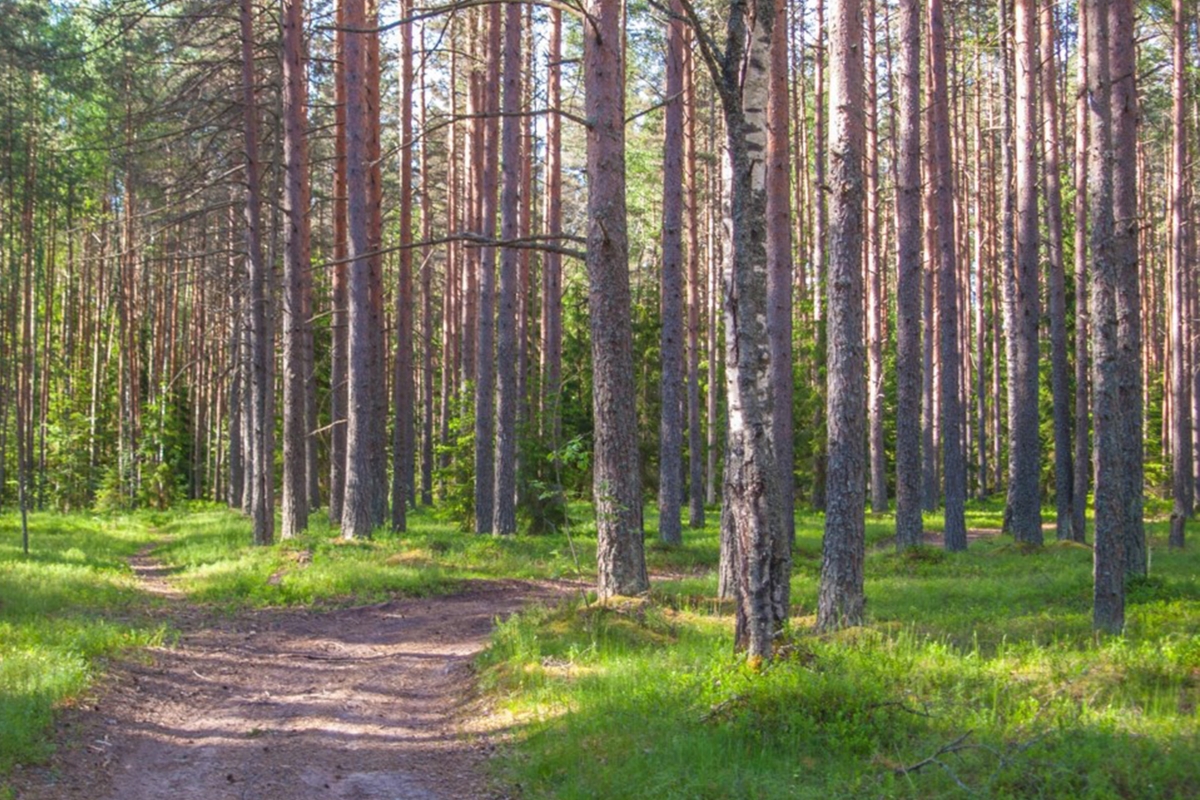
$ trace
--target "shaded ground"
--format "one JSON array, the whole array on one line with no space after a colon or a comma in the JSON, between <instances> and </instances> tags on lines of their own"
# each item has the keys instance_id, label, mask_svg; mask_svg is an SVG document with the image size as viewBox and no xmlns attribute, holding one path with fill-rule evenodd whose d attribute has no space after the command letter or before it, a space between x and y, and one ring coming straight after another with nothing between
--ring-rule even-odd
<instances>
[{"instance_id":1,"label":"shaded ground","mask_svg":"<svg viewBox=\"0 0 1200 800\"><path fill-rule=\"evenodd\" d=\"M474 582L461 594L324 612L301 609L267 610L216 619L187 604L168 584L146 551L132 561L147 590L168 600L170 622L185 631L175 646L153 649L148 660L116 664L93 703L60 716L59 750L50 767L28 769L13 777L18 797L33 800L71 798L138 800L306 800L440 800L503 797L487 781L481 768L490 747L485 738L463 736L464 711L471 695L470 659L485 646L495 617L508 615L531 601L551 601L563 595L563 587L519 581Z\"/></svg>"}]
</instances>

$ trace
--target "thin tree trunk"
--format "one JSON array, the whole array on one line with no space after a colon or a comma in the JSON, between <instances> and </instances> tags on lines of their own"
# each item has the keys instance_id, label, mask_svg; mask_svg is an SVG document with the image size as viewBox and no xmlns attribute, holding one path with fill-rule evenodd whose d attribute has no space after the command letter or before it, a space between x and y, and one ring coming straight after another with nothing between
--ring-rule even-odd
<instances>
[{"instance_id":1,"label":"thin tree trunk","mask_svg":"<svg viewBox=\"0 0 1200 800\"><path fill-rule=\"evenodd\" d=\"M684 46L684 95L682 101L685 113L684 176L688 223L687 274L687 332L688 340L687 387L689 474L688 492L689 502L689 528L703 529L705 522L704 468L699 373L701 337L701 308L705 293L701 284L700 266L699 195L697 184L699 177L696 153L696 121L697 113L694 65L690 46Z\"/></svg>"},{"instance_id":2,"label":"thin tree trunk","mask_svg":"<svg viewBox=\"0 0 1200 800\"><path fill-rule=\"evenodd\" d=\"M521 254L516 248L509 247L501 249L497 325L497 351L498 377L495 496L492 530L500 536L516 533L516 473L518 408L520 400L518 393L517 286ZM503 166L503 195L501 205L502 224L501 237L506 240L517 239L520 234L522 164L521 149L522 120L519 116L522 95L521 4L512 2L505 5L506 15L503 67L503 128L501 141Z\"/></svg>"},{"instance_id":3,"label":"thin tree trunk","mask_svg":"<svg viewBox=\"0 0 1200 800\"><path fill-rule=\"evenodd\" d=\"M268 360L271 354L267 322L266 266L263 261L261 238L261 191L259 181L259 167L253 48L253 0L241 0L242 69L246 185L246 250L247 275L250 292L251 346L251 423L254 446L251 452L253 537L256 545L272 544L274 531L274 513L272 501L273 457L269 429L273 427L273 419L268 417L269 406L268 395L272 390Z\"/></svg>"},{"instance_id":4,"label":"thin tree trunk","mask_svg":"<svg viewBox=\"0 0 1200 800\"><path fill-rule=\"evenodd\" d=\"M1094 51L1089 41L1088 20L1090 16L1085 5L1081 3L1078 16L1078 66L1075 122L1074 205L1075 389L1073 502L1071 531L1073 539L1078 542L1086 541L1086 513L1090 474L1089 441L1089 374L1088 232L1087 228L1089 168L1089 114L1087 101L1088 81L1088 59Z\"/></svg>"},{"instance_id":5,"label":"thin tree trunk","mask_svg":"<svg viewBox=\"0 0 1200 800\"><path fill-rule=\"evenodd\" d=\"M664 130L662 253L661 276L661 396L659 484L659 537L666 545L682 544L681 508L682 504L682 476L680 466L682 457L683 321L683 165L684 113L682 96L684 83L684 29L682 4L675 0L671 6L677 16L667 22L666 83L666 104Z\"/></svg>"},{"instance_id":6,"label":"thin tree trunk","mask_svg":"<svg viewBox=\"0 0 1200 800\"><path fill-rule=\"evenodd\" d=\"M296 536L307 527L308 507L308 435L306 371L303 366L308 324L303 278L312 266L305 260L309 253L307 130L303 0L285 0L283 11L283 82L285 178L285 203L288 221L285 234L283 362L284 382L282 519L281 536L286 539Z\"/></svg>"},{"instance_id":7,"label":"thin tree trunk","mask_svg":"<svg viewBox=\"0 0 1200 800\"><path fill-rule=\"evenodd\" d=\"M1070 380L1067 347L1067 339L1061 184L1060 172L1059 111L1055 49L1056 39L1053 0L1044 0L1040 8L1042 112L1043 136L1043 174L1045 190L1048 256L1048 290L1051 346L1056 510L1056 533L1059 540L1072 539L1074 488L1070 408Z\"/></svg>"},{"instance_id":8,"label":"thin tree trunk","mask_svg":"<svg viewBox=\"0 0 1200 800\"><path fill-rule=\"evenodd\" d=\"M1171 223L1171 267L1172 297L1169 339L1171 350L1172 449L1172 490L1173 504L1168 545L1183 548L1185 524L1193 503L1192 493L1193 485L1190 380L1185 364L1185 352L1190 345L1184 335L1188 290L1189 267L1185 225L1186 215L1185 165L1188 158L1185 101L1185 83L1187 32L1183 0L1173 0L1172 148L1170 191Z\"/></svg>"},{"instance_id":9,"label":"thin tree trunk","mask_svg":"<svg viewBox=\"0 0 1200 800\"><path fill-rule=\"evenodd\" d=\"M348 264L346 260L349 252L348 235L347 144L348 136L346 106L348 68L345 53L347 35L344 31L346 3L338 1L336 21L337 28L335 50L337 57L335 68L335 163L333 193L333 266L331 276L331 300L330 413L331 423L329 457L330 461L329 519L333 524L340 524L343 512L346 480L347 411L348 395Z\"/></svg>"},{"instance_id":10,"label":"thin tree trunk","mask_svg":"<svg viewBox=\"0 0 1200 800\"><path fill-rule=\"evenodd\" d=\"M900 0L900 55L899 138L896 197L897 241L897 278L896 295L897 317L896 512L896 544L898 549L917 546L922 538L921 434L922 394L921 316L922 274L921 190L920 7L917 0Z\"/></svg>"},{"instance_id":11,"label":"thin tree trunk","mask_svg":"<svg viewBox=\"0 0 1200 800\"><path fill-rule=\"evenodd\" d=\"M348 232L347 309L348 313L347 382L347 443L345 485L342 519L342 536L349 538L369 537L376 526L381 495L386 500L386 486L380 481L376 464L380 427L373 418L378 412L377 398L379 379L376 357L379 351L371 331L377 317L373 307L370 227L370 161L368 92L366 86L368 34L346 32L342 59L345 65L347 228ZM364 0L343 0L343 25L350 31L366 27Z\"/></svg>"},{"instance_id":12,"label":"thin tree trunk","mask_svg":"<svg viewBox=\"0 0 1200 800\"><path fill-rule=\"evenodd\" d=\"M1134 26L1132 0L1109 0L1109 23L1113 172L1113 250L1117 323L1118 421L1118 440L1125 451L1121 469L1114 475L1118 483L1112 501L1120 504L1122 510L1116 516L1124 542L1126 575L1144 577L1149 569L1143 518L1143 382L1141 352L1142 309L1140 295L1138 245L1137 120L1139 114L1135 80ZM1097 498L1097 521L1102 512Z\"/></svg>"},{"instance_id":13,"label":"thin tree trunk","mask_svg":"<svg viewBox=\"0 0 1200 800\"><path fill-rule=\"evenodd\" d=\"M868 376L867 383L869 440L870 503L873 513L884 513L888 507L884 431L885 395L883 381L883 318L886 311L882 298L882 268L881 264L878 131L878 84L876 58L876 0L868 0L866 12L866 138L865 142L866 192L866 231L865 254Z\"/></svg>"},{"instance_id":14,"label":"thin tree trunk","mask_svg":"<svg viewBox=\"0 0 1200 800\"><path fill-rule=\"evenodd\" d=\"M1039 546L1043 540L1040 511L1040 446L1038 396L1038 248L1039 238L1036 165L1036 94L1038 59L1036 51L1036 0L1016 0L1014 9L1016 93L1015 115L1016 201L1016 254L1012 301L1011 349L1016 359L1010 364L1009 380L1012 385L1010 472L1013 483L1008 494L1011 512L1007 528L1018 542Z\"/></svg>"},{"instance_id":15,"label":"thin tree trunk","mask_svg":"<svg viewBox=\"0 0 1200 800\"><path fill-rule=\"evenodd\" d=\"M399 167L400 201L399 216L400 232L399 273L395 296L396 352L393 375L393 438L391 527L394 532L407 531L408 488L411 480L413 415L412 324L412 232L413 218L412 175L413 137L412 132L413 69L412 22L405 22L400 29L400 148ZM411 3L406 0L401 5L401 16L408 16Z\"/></svg>"},{"instance_id":16,"label":"thin tree trunk","mask_svg":"<svg viewBox=\"0 0 1200 800\"><path fill-rule=\"evenodd\" d=\"M788 67L787 0L773 0L775 17L771 30L767 123L766 226L767 289L767 320L770 355L770 377L773 398L772 423L780 493L780 509L783 533L790 545L795 539L794 501L793 386L792 321L792 255L788 113Z\"/></svg>"}]
</instances>

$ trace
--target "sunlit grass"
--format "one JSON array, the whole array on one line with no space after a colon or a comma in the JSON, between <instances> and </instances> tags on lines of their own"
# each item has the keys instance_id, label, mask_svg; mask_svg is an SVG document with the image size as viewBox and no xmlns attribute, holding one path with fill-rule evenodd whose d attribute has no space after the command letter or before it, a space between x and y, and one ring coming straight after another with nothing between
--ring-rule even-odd
<instances>
[{"instance_id":1,"label":"sunlit grass","mask_svg":"<svg viewBox=\"0 0 1200 800\"><path fill-rule=\"evenodd\" d=\"M1130 587L1126 636L1097 640L1090 631L1091 550L1055 542L1030 553L1004 536L972 542L968 554L947 554L931 546L898 556L887 543L892 519L871 517L868 529L868 626L829 635L813 634L822 519L800 516L792 588L794 623L781 659L759 672L733 654L730 609L715 601L716 580L710 571L658 582L650 599L611 607L573 605L529 612L502 624L481 663L486 682L520 723L499 767L504 779L519 783L530 798L945 797L1181 798L1194 796L1200 773L1200 562L1194 551L1167 552L1163 523L1151 523L1152 576ZM998 528L1003 506L994 501L971 509L970 528ZM710 550L716 530L685 534L685 549ZM916 771L904 771L948 746L949 750ZM925 528L940 531L940 517L929 516Z\"/></svg>"},{"instance_id":2,"label":"sunlit grass","mask_svg":"<svg viewBox=\"0 0 1200 800\"><path fill-rule=\"evenodd\" d=\"M79 696L87 688L97 671L97 659L130 648L159 642L164 630L137 612L145 605L126 560L151 538L140 520L37 514L30 516L30 555L22 554L18 518L13 514L0 515L0 776L16 763L40 760L49 753L48 731L55 706Z\"/></svg>"}]
</instances>

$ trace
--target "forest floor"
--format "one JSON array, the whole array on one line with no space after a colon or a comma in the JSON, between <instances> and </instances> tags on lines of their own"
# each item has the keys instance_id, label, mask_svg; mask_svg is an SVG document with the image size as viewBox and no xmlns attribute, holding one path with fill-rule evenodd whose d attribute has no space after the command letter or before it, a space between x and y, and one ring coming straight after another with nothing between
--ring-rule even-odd
<instances>
[{"instance_id":1,"label":"forest floor","mask_svg":"<svg viewBox=\"0 0 1200 800\"><path fill-rule=\"evenodd\" d=\"M454 594L329 610L278 608L225 613L192 604L166 578L166 569L155 560L148 545L130 560L142 589L161 600L154 612L180 634L173 644L151 648L114 663L90 700L60 715L56 722L57 755L49 765L22 769L11 778L17 797L30 799L211 800L387 799L438 800L502 797L491 785L482 766L492 746L486 734L466 731L466 723L483 701L474 696L471 661L487 644L495 619L514 613L531 602L549 602L563 595L565 584L546 581L470 581Z\"/></svg>"}]
</instances>

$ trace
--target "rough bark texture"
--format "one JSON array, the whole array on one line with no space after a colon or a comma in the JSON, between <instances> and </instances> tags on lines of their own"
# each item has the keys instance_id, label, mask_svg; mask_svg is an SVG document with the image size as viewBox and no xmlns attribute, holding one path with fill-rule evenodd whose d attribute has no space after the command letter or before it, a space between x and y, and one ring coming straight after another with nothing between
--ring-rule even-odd
<instances>
[{"instance_id":1,"label":"rough bark texture","mask_svg":"<svg viewBox=\"0 0 1200 800\"><path fill-rule=\"evenodd\" d=\"M679 17L667 22L666 97L664 132L661 304L661 399L659 469L659 537L664 544L675 545L682 544L681 510L683 493L681 470L683 421L682 406L684 344L683 339L683 149L684 140L683 77L684 23ZM677 14L682 14L682 7L677 0L671 6Z\"/></svg>"},{"instance_id":2,"label":"rough bark texture","mask_svg":"<svg viewBox=\"0 0 1200 800\"><path fill-rule=\"evenodd\" d=\"M871 508L874 513L884 513L888 507L884 429L885 399L883 353L883 317L887 313L882 293L883 288L880 252L880 215L879 176L876 44L876 5L874 0L867 1L866 61L866 230L865 255L868 374L867 389L868 404L870 497Z\"/></svg>"},{"instance_id":3,"label":"rough bark texture","mask_svg":"<svg viewBox=\"0 0 1200 800\"><path fill-rule=\"evenodd\" d=\"M1008 493L1011 511L1007 528L1017 541L1037 545L1043 542L1040 511L1040 444L1038 394L1038 272L1039 224L1038 219L1036 144L1037 99L1036 92L1038 62L1035 33L1036 13L1035 0L1016 0L1014 9L1016 100L1015 110L1016 210L1016 252L1012 302L1011 349L1015 358L1010 364L1009 380L1012 384L1010 479L1014 482Z\"/></svg>"},{"instance_id":4,"label":"rough bark texture","mask_svg":"<svg viewBox=\"0 0 1200 800\"><path fill-rule=\"evenodd\" d=\"M1054 2L1044 0L1040 10L1042 115L1043 131L1043 172L1046 210L1048 270L1048 294L1051 349L1051 380L1053 403L1056 512L1056 532L1058 540L1072 539L1074 487L1070 407L1070 367L1068 361L1060 162L1059 122Z\"/></svg>"},{"instance_id":5,"label":"rough bark texture","mask_svg":"<svg viewBox=\"0 0 1200 800\"><path fill-rule=\"evenodd\" d=\"M897 350L896 471L896 544L899 549L919 545L922 540L921 431L922 381L921 323L922 263L920 139L920 8L917 0L900 0L900 100L896 208L897 230Z\"/></svg>"},{"instance_id":6,"label":"rough bark texture","mask_svg":"<svg viewBox=\"0 0 1200 800\"><path fill-rule=\"evenodd\" d=\"M391 508L391 526L393 531L402 532L407 528L407 499L412 467L413 429L412 311L413 307L412 256L413 197L412 174L413 144L412 106L413 102L413 49L412 22L402 24L400 31L400 90L399 105L400 133L399 178L400 187L399 234L400 243L398 284L395 289L394 323L396 327L396 348L393 366L393 414ZM410 1L401 2L401 15L407 17Z\"/></svg>"},{"instance_id":7,"label":"rough bark texture","mask_svg":"<svg viewBox=\"0 0 1200 800\"><path fill-rule=\"evenodd\" d=\"M928 15L932 93L931 103L934 164L935 211L937 220L939 337L940 359L939 401L945 504L944 547L951 551L966 550L967 544L964 511L966 485L965 462L962 440L962 406L960 394L958 280L952 157L944 18L941 0L928 0Z\"/></svg>"},{"instance_id":8,"label":"rough bark texture","mask_svg":"<svg viewBox=\"0 0 1200 800\"><path fill-rule=\"evenodd\" d=\"M1125 544L1125 569L1128 576L1146 576L1148 565L1143 514L1143 380L1142 375L1141 306L1138 251L1139 220L1138 216L1137 145L1138 106L1135 82L1135 55L1133 9L1132 0L1110 0L1108 9L1110 59L1113 171L1113 248L1117 334L1119 441L1124 451L1121 469L1114 476L1119 480L1120 528ZM1097 502L1097 519L1102 515Z\"/></svg>"},{"instance_id":9,"label":"rough bark texture","mask_svg":"<svg viewBox=\"0 0 1200 800\"><path fill-rule=\"evenodd\" d=\"M347 444L345 486L341 524L343 537L369 537L376 525L379 503L386 500L386 486L379 479L373 456L380 444L379 427L372 418L376 413L379 373L373 368L377 352L370 327L376 319L372 304L372 278L370 261L368 191L369 152L367 136L368 108L365 88L366 34L346 32L343 56L346 76L346 123L348 264L347 277ZM365 27L364 0L344 0L344 25L351 29Z\"/></svg>"},{"instance_id":10,"label":"rough bark texture","mask_svg":"<svg viewBox=\"0 0 1200 800\"><path fill-rule=\"evenodd\" d=\"M829 183L831 194L828 281L827 452L826 512L821 577L818 592L817 628L827 629L862 624L864 607L865 416L862 281L863 192L862 158L864 146L862 24L859 0L845 0L834 6L830 31L830 70Z\"/></svg>"},{"instance_id":11,"label":"rough bark texture","mask_svg":"<svg viewBox=\"0 0 1200 800\"><path fill-rule=\"evenodd\" d=\"M542 264L541 367L541 435L546 448L552 452L558 450L561 428L561 406L560 397L562 338L562 293L561 254L547 250ZM561 120L556 111L561 103L562 10L558 8L550 8L551 27L547 56L549 60L547 82L548 107L552 110L546 119L544 216L546 233L552 245L561 232L562 208Z\"/></svg>"},{"instance_id":12,"label":"rough bark texture","mask_svg":"<svg viewBox=\"0 0 1200 800\"><path fill-rule=\"evenodd\" d=\"M508 246L501 250L497 324L497 352L498 378L495 495L493 532L503 535L516 533L516 481L518 385L517 300L517 286L520 251ZM521 4L509 2L505 7L506 15L503 68L503 129L502 133L503 193L501 205L502 222L501 237L507 241L519 237L521 157L520 141L522 122L518 116L521 100Z\"/></svg>"},{"instance_id":13,"label":"rough bark texture","mask_svg":"<svg viewBox=\"0 0 1200 800\"><path fill-rule=\"evenodd\" d=\"M1125 451L1121 438L1122 395L1116 295L1118 278L1113 251L1113 171L1110 84L1108 0L1085 0L1089 41L1087 76L1089 133L1088 180L1091 268L1091 309L1094 368L1093 407L1096 467L1093 626L1101 631L1118 632L1124 627L1125 515L1123 464Z\"/></svg>"},{"instance_id":14,"label":"rough bark texture","mask_svg":"<svg viewBox=\"0 0 1200 800\"><path fill-rule=\"evenodd\" d=\"M774 20L771 33L767 123L767 151L766 244L768 301L767 316L770 356L770 376L773 398L772 422L775 454L778 465L781 523L789 544L795 540L794 488L792 313L792 260L788 112L788 48L786 0L774 0Z\"/></svg>"},{"instance_id":15,"label":"rough bark texture","mask_svg":"<svg viewBox=\"0 0 1200 800\"><path fill-rule=\"evenodd\" d=\"M477 533L492 533L495 507L495 360L495 293L496 247L484 247L482 251L479 271L475 364L475 529ZM487 239L495 239L496 217L499 128L499 111L499 93L488 91L480 73L480 92L484 100L483 109L489 116L482 124L485 139L476 159L482 159L480 190L481 225L478 232ZM488 75L499 76L501 64L501 10L499 4L492 4L488 10L485 37Z\"/></svg>"},{"instance_id":16,"label":"rough bark texture","mask_svg":"<svg viewBox=\"0 0 1200 800\"><path fill-rule=\"evenodd\" d=\"M1184 318L1187 306L1189 269L1185 227L1186 211L1185 165L1187 160L1185 97L1185 83L1187 31L1183 0L1173 0L1172 149L1170 196L1171 230L1171 268L1172 298L1170 323L1172 426L1172 490L1173 502L1169 543L1171 547L1183 547L1185 523L1193 504L1191 408L1190 387L1191 381L1186 369L1185 352L1189 345L1184 335Z\"/></svg>"},{"instance_id":17,"label":"rough bark texture","mask_svg":"<svg viewBox=\"0 0 1200 800\"><path fill-rule=\"evenodd\" d=\"M1075 349L1075 406L1073 440L1074 456L1073 499L1071 533L1074 541L1083 542L1086 538L1086 511L1091 469L1089 454L1089 393L1088 254L1087 250L1088 168L1089 139L1087 89L1088 82L1087 61L1090 53L1087 10L1082 3L1079 9L1079 46L1076 107L1074 202L1075 223L1074 227Z\"/></svg>"},{"instance_id":18,"label":"rough bark texture","mask_svg":"<svg viewBox=\"0 0 1200 800\"><path fill-rule=\"evenodd\" d=\"M348 250L346 171L346 151L347 137L345 100L346 88L345 34L342 30L344 23L344 3L338 2L336 21L338 27L335 50L338 56L335 72L335 163L333 193L333 265L331 277L332 312L331 316L330 395L330 463L329 518L332 523L340 524L344 503L347 431L346 426L348 359L348 265L346 261Z\"/></svg>"},{"instance_id":19,"label":"rough bark texture","mask_svg":"<svg viewBox=\"0 0 1200 800\"><path fill-rule=\"evenodd\" d=\"M308 316L304 294L304 278L311 265L305 262L309 251L307 123L303 33L303 10L301 0L285 0L283 11L283 83L285 178L284 200L287 217L285 236L283 326L283 369L284 373L282 522L281 536L289 539L307 528L308 504L308 430L306 375L304 353L307 343Z\"/></svg>"},{"instance_id":20,"label":"rough bark texture","mask_svg":"<svg viewBox=\"0 0 1200 800\"><path fill-rule=\"evenodd\" d=\"M724 57L719 67L710 60L724 112L729 159L723 165L728 177L730 257L725 261L722 291L725 331L726 396L729 411L722 516L723 558L736 586L735 648L746 651L751 660L768 659L789 611L790 548L782 520L778 464L775 457L768 310L767 205L769 69L775 13L774 0L757 0L753 3L735 1L730 8Z\"/></svg>"},{"instance_id":21,"label":"rough bark texture","mask_svg":"<svg viewBox=\"0 0 1200 800\"><path fill-rule=\"evenodd\" d=\"M644 557L641 486L636 435L636 414L625 189L624 78L623 6L620 0L592 0L586 5L590 20L584 27L585 112L590 124L587 135L587 164L589 176L587 246L588 295L594 376L593 407L595 422L594 467L594 501L596 510L598 593L602 598L643 593L649 586Z\"/></svg>"},{"instance_id":22,"label":"rough bark texture","mask_svg":"<svg viewBox=\"0 0 1200 800\"><path fill-rule=\"evenodd\" d=\"M270 347L267 324L266 267L263 260L261 234L261 205L255 84L252 0L242 0L240 13L244 120L246 193L246 260L249 291L251 381L250 385L251 409L250 421L253 445L247 470L252 483L251 503L254 543L261 545L271 544L274 536L273 479L274 463L269 429L273 427L273 420L268 418L269 369Z\"/></svg>"},{"instance_id":23,"label":"rough bark texture","mask_svg":"<svg viewBox=\"0 0 1200 800\"><path fill-rule=\"evenodd\" d=\"M700 225L697 158L696 153L696 110L695 79L690 48L684 47L684 94L683 101L685 116L685 189L688 219L687 274L687 331L688 341L687 364L687 386L689 477L688 487L689 509L689 527L696 529L704 528L705 520L704 472L700 388L701 310L705 293L701 285L700 256Z\"/></svg>"}]
</instances>

